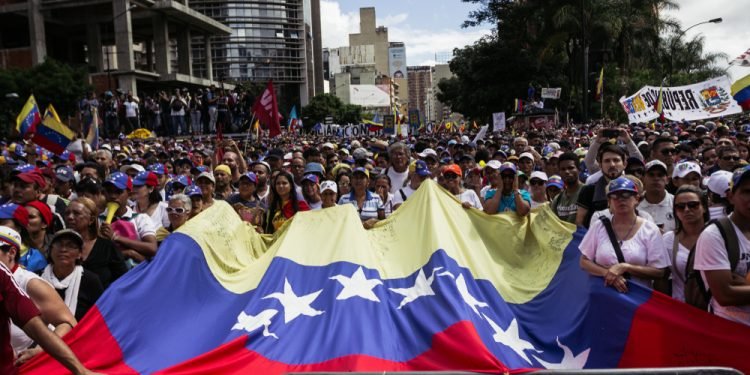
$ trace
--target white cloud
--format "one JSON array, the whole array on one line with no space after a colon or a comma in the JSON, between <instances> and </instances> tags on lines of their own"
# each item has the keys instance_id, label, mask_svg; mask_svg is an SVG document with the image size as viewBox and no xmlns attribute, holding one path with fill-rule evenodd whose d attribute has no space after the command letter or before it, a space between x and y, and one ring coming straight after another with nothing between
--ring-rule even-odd
<instances>
[{"instance_id":1,"label":"white cloud","mask_svg":"<svg viewBox=\"0 0 750 375\"><path fill-rule=\"evenodd\" d=\"M443 55L451 53L454 48L460 48L472 43L484 35L489 33L489 29L463 29L453 30L441 28L434 30L429 30L411 27L408 21L410 16L406 13L380 15L376 24L388 27L390 42L405 42L406 48L408 65L434 65L436 61L436 54ZM334 48L348 45L348 33L359 33L359 12L343 13L338 2L331 0L321 0L321 13L322 43L324 47Z\"/></svg>"}]
</instances>

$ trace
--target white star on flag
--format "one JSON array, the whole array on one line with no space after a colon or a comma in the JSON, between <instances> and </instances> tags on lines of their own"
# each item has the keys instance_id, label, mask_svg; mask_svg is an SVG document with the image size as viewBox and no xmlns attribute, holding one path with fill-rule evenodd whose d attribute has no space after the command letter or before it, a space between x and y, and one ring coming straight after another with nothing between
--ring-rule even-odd
<instances>
[{"instance_id":1,"label":"white star on flag","mask_svg":"<svg viewBox=\"0 0 750 375\"><path fill-rule=\"evenodd\" d=\"M341 274L328 278L337 281L344 287L335 299L340 300L345 300L354 297L359 297L376 302L381 302L373 290L378 285L383 285L382 281L377 279L367 279L361 266L360 266L350 278Z\"/></svg>"},{"instance_id":2,"label":"white star on flag","mask_svg":"<svg viewBox=\"0 0 750 375\"><path fill-rule=\"evenodd\" d=\"M283 293L272 293L262 298L263 299L275 298L284 306L284 318L285 323L289 323L300 315L312 316L316 316L324 313L324 311L320 311L313 309L310 305L319 295L322 291L322 289L307 295L301 296L296 295L287 279L285 278L284 290Z\"/></svg>"},{"instance_id":3,"label":"white star on flag","mask_svg":"<svg viewBox=\"0 0 750 375\"><path fill-rule=\"evenodd\" d=\"M495 342L497 342L507 346L527 362L531 364L531 360L525 352L525 350L532 350L542 354L542 351L538 350L529 342L520 338L520 334L517 322L515 317L510 323L507 329L503 330L500 326L485 315L482 314L491 326L494 332L493 338Z\"/></svg>"},{"instance_id":4,"label":"white star on flag","mask_svg":"<svg viewBox=\"0 0 750 375\"><path fill-rule=\"evenodd\" d=\"M478 307L486 307L489 305L486 303L478 300L473 296L470 293L463 274L460 274L456 281L457 290L458 290L464 302L469 305L474 312L479 315Z\"/></svg>"},{"instance_id":5,"label":"white star on flag","mask_svg":"<svg viewBox=\"0 0 750 375\"><path fill-rule=\"evenodd\" d=\"M435 295L435 294L431 287L435 277L435 273L443 267L438 267L433 269L430 277L426 278L424 271L421 268L415 280L414 286L407 288L389 288L390 291L404 296L398 308L399 309L408 304L421 297ZM438 275L439 276L453 276L449 273L445 272Z\"/></svg>"},{"instance_id":6,"label":"white star on flag","mask_svg":"<svg viewBox=\"0 0 750 375\"><path fill-rule=\"evenodd\" d=\"M539 358L538 356L534 355L539 363L547 369L557 370L576 369L583 369L587 361L590 352L590 348L583 351L576 356L573 353L571 349L560 342L559 337L556 337L557 344L563 351L564 355L560 363L554 363L546 362Z\"/></svg>"},{"instance_id":7,"label":"white star on flag","mask_svg":"<svg viewBox=\"0 0 750 375\"><path fill-rule=\"evenodd\" d=\"M263 336L266 337L270 336L278 339L277 335L269 331L269 327L271 323L271 320L279 311L274 309L269 309L261 312L255 316L247 314L243 311L241 311L237 318L237 323L232 328L232 330L244 330L249 333L263 326Z\"/></svg>"}]
</instances>

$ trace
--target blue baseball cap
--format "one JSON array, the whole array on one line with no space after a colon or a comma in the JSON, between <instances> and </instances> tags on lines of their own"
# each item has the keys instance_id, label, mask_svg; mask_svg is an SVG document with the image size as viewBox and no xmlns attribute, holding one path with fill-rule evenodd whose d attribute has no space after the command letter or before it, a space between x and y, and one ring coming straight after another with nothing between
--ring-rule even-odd
<instances>
[{"instance_id":1,"label":"blue baseball cap","mask_svg":"<svg viewBox=\"0 0 750 375\"><path fill-rule=\"evenodd\" d=\"M364 173L369 179L369 172L366 168L362 167L357 167L352 170L352 174L360 173Z\"/></svg>"},{"instance_id":2,"label":"blue baseball cap","mask_svg":"<svg viewBox=\"0 0 750 375\"><path fill-rule=\"evenodd\" d=\"M55 175L57 179L63 182L68 182L74 179L75 177L72 168L65 166L61 166L55 169Z\"/></svg>"},{"instance_id":3,"label":"blue baseball cap","mask_svg":"<svg viewBox=\"0 0 750 375\"><path fill-rule=\"evenodd\" d=\"M319 183L319 179L317 175L313 174L308 174L303 176L301 183L302 182L306 181L313 182L314 184L318 184Z\"/></svg>"},{"instance_id":4,"label":"blue baseball cap","mask_svg":"<svg viewBox=\"0 0 750 375\"><path fill-rule=\"evenodd\" d=\"M132 186L144 186L144 185L153 187L158 186L158 178L155 172L149 171L143 171L138 173L132 182Z\"/></svg>"},{"instance_id":5,"label":"blue baseball cap","mask_svg":"<svg viewBox=\"0 0 750 375\"><path fill-rule=\"evenodd\" d=\"M503 163L502 163L499 169L499 172L502 173L502 172L510 170L511 171L515 174L517 171L516 165L514 163L510 162L505 162Z\"/></svg>"},{"instance_id":6,"label":"blue baseball cap","mask_svg":"<svg viewBox=\"0 0 750 375\"><path fill-rule=\"evenodd\" d=\"M627 178L623 177L618 177L617 179L613 180L609 183L607 191L607 196L617 192L624 191L631 192L637 194L638 190L634 182Z\"/></svg>"},{"instance_id":7,"label":"blue baseball cap","mask_svg":"<svg viewBox=\"0 0 750 375\"><path fill-rule=\"evenodd\" d=\"M148 166L147 170L155 173L158 175L163 175L167 174L166 169L164 165L160 163L156 163Z\"/></svg>"},{"instance_id":8,"label":"blue baseball cap","mask_svg":"<svg viewBox=\"0 0 750 375\"><path fill-rule=\"evenodd\" d=\"M417 160L415 166L415 173L420 176L422 177L426 177L431 175L432 174L428 167L426 162L422 160Z\"/></svg>"},{"instance_id":9,"label":"blue baseball cap","mask_svg":"<svg viewBox=\"0 0 750 375\"><path fill-rule=\"evenodd\" d=\"M110 184L121 190L128 190L128 191L132 190L133 183L131 179L128 175L121 172L115 172L110 174L107 178L103 184L103 186Z\"/></svg>"},{"instance_id":10,"label":"blue baseball cap","mask_svg":"<svg viewBox=\"0 0 750 375\"><path fill-rule=\"evenodd\" d=\"M178 175L172 180L172 184L179 184L185 187L190 185L190 180L187 176L183 175Z\"/></svg>"},{"instance_id":11,"label":"blue baseball cap","mask_svg":"<svg viewBox=\"0 0 750 375\"><path fill-rule=\"evenodd\" d=\"M184 194L190 197L198 196L202 197L204 195L203 194L201 190L198 186L194 185L190 185L185 189Z\"/></svg>"},{"instance_id":12,"label":"blue baseball cap","mask_svg":"<svg viewBox=\"0 0 750 375\"><path fill-rule=\"evenodd\" d=\"M31 164L23 163L14 168L13 171L15 173L26 173L31 172L37 169L37 167L36 166Z\"/></svg>"},{"instance_id":13,"label":"blue baseball cap","mask_svg":"<svg viewBox=\"0 0 750 375\"><path fill-rule=\"evenodd\" d=\"M305 175L315 173L313 174L317 174L320 176L324 176L325 174L325 170L321 163L314 162L310 162L305 165L304 173Z\"/></svg>"},{"instance_id":14,"label":"blue baseball cap","mask_svg":"<svg viewBox=\"0 0 750 375\"><path fill-rule=\"evenodd\" d=\"M731 180L730 189L733 193L739 185L750 177L750 165L743 167L736 170L733 172Z\"/></svg>"},{"instance_id":15,"label":"blue baseball cap","mask_svg":"<svg viewBox=\"0 0 750 375\"><path fill-rule=\"evenodd\" d=\"M255 184L257 184L257 175L253 172L246 172L239 177L240 180L244 178L248 179L251 182Z\"/></svg>"},{"instance_id":16,"label":"blue baseball cap","mask_svg":"<svg viewBox=\"0 0 750 375\"><path fill-rule=\"evenodd\" d=\"M548 178L546 185L547 188L553 186L562 189L564 188L564 184L562 178L558 175L553 175Z\"/></svg>"}]
</instances>

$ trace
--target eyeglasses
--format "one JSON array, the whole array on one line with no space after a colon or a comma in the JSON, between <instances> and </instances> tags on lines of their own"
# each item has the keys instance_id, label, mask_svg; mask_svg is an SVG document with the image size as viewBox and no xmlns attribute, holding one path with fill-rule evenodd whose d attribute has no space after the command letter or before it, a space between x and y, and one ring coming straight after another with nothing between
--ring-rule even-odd
<instances>
[{"instance_id":1,"label":"eyeglasses","mask_svg":"<svg viewBox=\"0 0 750 375\"><path fill-rule=\"evenodd\" d=\"M180 207L175 208L171 207L167 207L165 211L169 214L183 214L187 212L188 211L184 208Z\"/></svg>"},{"instance_id":2,"label":"eyeglasses","mask_svg":"<svg viewBox=\"0 0 750 375\"><path fill-rule=\"evenodd\" d=\"M545 184L545 182L541 180L535 179L528 182L533 186L544 186Z\"/></svg>"},{"instance_id":3,"label":"eyeglasses","mask_svg":"<svg viewBox=\"0 0 750 375\"><path fill-rule=\"evenodd\" d=\"M680 203L675 203L674 206L677 210L684 210L687 208L692 209L696 209L701 206L701 202L697 201L692 201L688 202Z\"/></svg>"},{"instance_id":4,"label":"eyeglasses","mask_svg":"<svg viewBox=\"0 0 750 375\"><path fill-rule=\"evenodd\" d=\"M676 148L664 148L666 149L662 149L661 152L662 155L669 155L676 154L677 151Z\"/></svg>"},{"instance_id":5,"label":"eyeglasses","mask_svg":"<svg viewBox=\"0 0 750 375\"><path fill-rule=\"evenodd\" d=\"M740 157L738 156L725 156L721 158L721 159L725 161L735 161L735 162L740 160Z\"/></svg>"},{"instance_id":6,"label":"eyeglasses","mask_svg":"<svg viewBox=\"0 0 750 375\"><path fill-rule=\"evenodd\" d=\"M608 197L620 200L626 200L631 198L635 196L636 194L632 192L626 191L618 191L620 192L611 193Z\"/></svg>"},{"instance_id":7,"label":"eyeglasses","mask_svg":"<svg viewBox=\"0 0 750 375\"><path fill-rule=\"evenodd\" d=\"M6 245L0 245L0 251L7 253L11 250L12 246L10 245L4 244Z\"/></svg>"}]
</instances>

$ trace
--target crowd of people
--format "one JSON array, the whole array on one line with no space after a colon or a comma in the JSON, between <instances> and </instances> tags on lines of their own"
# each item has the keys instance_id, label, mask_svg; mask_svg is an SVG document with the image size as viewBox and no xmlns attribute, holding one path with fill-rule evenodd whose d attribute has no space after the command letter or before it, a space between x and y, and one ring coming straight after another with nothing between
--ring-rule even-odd
<instances>
[{"instance_id":1,"label":"crowd of people","mask_svg":"<svg viewBox=\"0 0 750 375\"><path fill-rule=\"evenodd\" d=\"M30 296L42 319L59 337L69 331L96 302L101 293L126 272L157 255L159 243L191 219L222 199L233 207L239 217L259 233L273 234L299 211L324 210L337 205L353 205L367 230L397 211L427 179L433 179L460 202L465 209L525 217L535 210L549 209L565 222L589 229L580 244L581 267L621 293L627 293L631 282L655 288L679 300L691 302L694 281L702 282L711 293L707 309L721 317L750 325L750 284L747 279L750 262L750 173L748 149L750 119L742 117L716 121L619 125L607 122L554 129L496 133L472 140L474 134L442 133L419 134L402 139L386 135L350 138L292 134L258 140L195 136L178 139L169 136L147 139L105 138L96 151L77 138L66 152L56 156L27 141L3 142L0 170L0 260L24 295ZM40 353L36 333L21 329L26 320L14 318L10 337L18 364ZM171 134L186 134L178 120Z\"/></svg>"}]
</instances>

